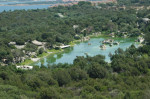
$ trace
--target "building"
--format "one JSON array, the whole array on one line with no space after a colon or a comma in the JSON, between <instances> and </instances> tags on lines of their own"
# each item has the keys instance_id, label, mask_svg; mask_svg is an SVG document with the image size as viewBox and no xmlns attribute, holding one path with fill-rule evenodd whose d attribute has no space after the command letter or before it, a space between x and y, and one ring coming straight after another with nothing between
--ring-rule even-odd
<instances>
[{"instance_id":1,"label":"building","mask_svg":"<svg viewBox=\"0 0 150 99\"><path fill-rule=\"evenodd\" d=\"M28 70L32 70L33 68L33 66L24 65L22 66L16 66L17 69Z\"/></svg>"},{"instance_id":2,"label":"building","mask_svg":"<svg viewBox=\"0 0 150 99\"><path fill-rule=\"evenodd\" d=\"M142 43L143 41L144 43L144 38L143 37L139 37L138 40L138 42Z\"/></svg>"},{"instance_id":3,"label":"building","mask_svg":"<svg viewBox=\"0 0 150 99\"><path fill-rule=\"evenodd\" d=\"M142 18L142 20L146 23L148 23L150 20L149 18Z\"/></svg>"},{"instance_id":4,"label":"building","mask_svg":"<svg viewBox=\"0 0 150 99\"><path fill-rule=\"evenodd\" d=\"M16 45L16 42L9 42L9 45Z\"/></svg>"},{"instance_id":5,"label":"building","mask_svg":"<svg viewBox=\"0 0 150 99\"><path fill-rule=\"evenodd\" d=\"M42 46L43 44L43 43L36 40L32 41L33 44L38 46Z\"/></svg>"}]
</instances>

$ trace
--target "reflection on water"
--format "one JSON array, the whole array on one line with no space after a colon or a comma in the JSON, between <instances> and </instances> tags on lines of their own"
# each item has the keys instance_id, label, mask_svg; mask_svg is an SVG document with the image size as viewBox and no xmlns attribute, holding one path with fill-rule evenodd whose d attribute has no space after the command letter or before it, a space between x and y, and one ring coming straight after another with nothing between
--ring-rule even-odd
<instances>
[{"instance_id":1,"label":"reflection on water","mask_svg":"<svg viewBox=\"0 0 150 99\"><path fill-rule=\"evenodd\" d=\"M63 63L67 63L72 64L74 59L77 57L75 56L86 56L87 53L90 56L94 56L100 54L105 56L105 61L110 62L109 52L113 54L118 48L122 48L124 50L133 44L134 44L134 40L133 38L121 39L123 38L119 39L115 39L115 41L117 41L121 43L118 45L113 45L111 48L108 44L106 47L106 50L101 50L99 46L101 45L103 40L105 39L103 38L94 38L87 42L84 42L77 44L73 47L65 49L65 51L63 52L58 53L54 55L51 55L35 63L35 65L41 66L41 64L45 66L51 65L54 64ZM88 45L88 43L91 43L91 45ZM136 44L135 44L136 46L138 45Z\"/></svg>"}]
</instances>

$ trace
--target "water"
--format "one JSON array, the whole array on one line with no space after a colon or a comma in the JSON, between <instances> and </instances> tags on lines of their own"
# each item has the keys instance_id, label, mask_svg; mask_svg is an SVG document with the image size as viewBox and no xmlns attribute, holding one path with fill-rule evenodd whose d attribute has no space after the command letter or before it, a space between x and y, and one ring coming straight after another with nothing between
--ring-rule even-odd
<instances>
[{"instance_id":1,"label":"water","mask_svg":"<svg viewBox=\"0 0 150 99\"><path fill-rule=\"evenodd\" d=\"M109 52L113 54L118 48L122 48L124 50L133 44L134 44L134 40L133 38L131 39L132 38L128 39L130 38L124 39L118 39L114 40L117 41L122 42L118 45L113 45L111 48L108 44L106 50L101 50L99 46L103 44L100 42L104 40L104 38L94 38L87 42L84 42L77 44L73 47L65 49L65 51L63 52L58 53L54 55L51 55L35 63L35 65L41 66L40 65L42 64L46 66L54 64L63 63L67 63L72 64L74 59L77 57L75 56L86 56L85 53L86 53L90 56L94 56L100 54L105 56L105 61L110 62ZM91 45L88 45L88 43L91 43Z\"/></svg>"},{"instance_id":2,"label":"water","mask_svg":"<svg viewBox=\"0 0 150 99\"><path fill-rule=\"evenodd\" d=\"M11 10L12 11L17 10L21 10L25 9L23 10L36 9L46 9L51 5L48 4L44 5L40 4L42 5L39 4L39 5L34 4L36 5L7 5L10 4L14 4L21 3L22 4L27 2L0 2L0 6L1 4L0 8L0 12L3 12L5 10L6 11L10 11ZM40 1L39 0L39 2L40 2Z\"/></svg>"},{"instance_id":3,"label":"water","mask_svg":"<svg viewBox=\"0 0 150 99\"><path fill-rule=\"evenodd\" d=\"M23 10L36 9L45 9L49 7L51 5L27 5L23 6L0 6L0 12L3 12L4 10L7 11L11 10L12 11L17 10L21 10L25 9Z\"/></svg>"}]
</instances>

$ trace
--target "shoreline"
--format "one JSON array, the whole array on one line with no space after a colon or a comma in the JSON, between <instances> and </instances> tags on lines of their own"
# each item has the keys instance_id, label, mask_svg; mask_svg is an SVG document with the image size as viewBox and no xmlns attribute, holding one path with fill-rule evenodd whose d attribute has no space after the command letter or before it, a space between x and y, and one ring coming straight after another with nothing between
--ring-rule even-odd
<instances>
[{"instance_id":1,"label":"shoreline","mask_svg":"<svg viewBox=\"0 0 150 99\"><path fill-rule=\"evenodd\" d=\"M5 4L0 4L0 6L26 6L39 5L50 5L51 6L56 4L11 4L13 5Z\"/></svg>"},{"instance_id":2,"label":"shoreline","mask_svg":"<svg viewBox=\"0 0 150 99\"><path fill-rule=\"evenodd\" d=\"M45 52L41 54L38 56L36 57L39 58L37 61L33 61L30 59L26 59L24 62L16 64L19 65L29 65L37 62L44 58L49 56L50 55L56 54L62 52L66 51L64 50L66 49L57 50L53 48L54 49L47 49L47 52ZM78 44L76 43L81 43L82 41L80 40L74 40L67 45L70 45L70 47L74 47L74 45ZM100 34L96 36L94 35L87 35L91 38L97 38L104 37L108 37L108 35L107 35ZM87 42L85 41L83 41L83 42ZM32 58L32 57L31 56L31 58Z\"/></svg>"},{"instance_id":3,"label":"shoreline","mask_svg":"<svg viewBox=\"0 0 150 99\"><path fill-rule=\"evenodd\" d=\"M30 65L35 63L51 55L58 54L58 53L62 53L67 49L63 49L57 50L53 48L54 49L49 49L45 50L48 52L45 52L37 56L37 59L39 60L35 61L34 62L31 58L33 57L30 57L30 59L27 59L23 62L16 65ZM98 34L97 36L92 34L91 35L87 35L91 38L102 38L100 37L106 38L110 38L108 37L113 38L108 35L102 34ZM84 41L78 40L74 40L67 45L70 45L70 47L74 47L77 43L86 42L90 40ZM117 38L121 39L123 37L115 37L112 39L119 39ZM125 37L124 39L126 39Z\"/></svg>"},{"instance_id":4,"label":"shoreline","mask_svg":"<svg viewBox=\"0 0 150 99\"><path fill-rule=\"evenodd\" d=\"M72 1L72 2L69 2L69 0L64 0L63 2L57 2L57 3L54 3L54 4L52 3L52 4L49 3L50 4L42 3L40 4L40 3L38 4L38 3L16 3L16 4L0 4L0 6L31 6L31 5L51 5L50 7L57 7L57 6L72 6L72 5L75 5L78 4L78 2L80 2L80 0L79 1ZM117 1L116 0L87 1L85 0L85 2L91 2L94 5L98 3L100 4L100 3L116 3ZM53 2L53 1L52 2Z\"/></svg>"}]
</instances>

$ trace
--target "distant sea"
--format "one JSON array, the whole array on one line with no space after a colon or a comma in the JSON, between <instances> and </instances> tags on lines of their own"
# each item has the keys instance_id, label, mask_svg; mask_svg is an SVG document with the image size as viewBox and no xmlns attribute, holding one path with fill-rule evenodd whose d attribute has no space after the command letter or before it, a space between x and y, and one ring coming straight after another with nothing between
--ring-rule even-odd
<instances>
[{"instance_id":1,"label":"distant sea","mask_svg":"<svg viewBox=\"0 0 150 99\"><path fill-rule=\"evenodd\" d=\"M35 5L37 4L31 5L8 5L11 4L22 3L22 4L26 2L0 2L0 12L4 12L2 11L6 10L4 11L8 11L12 10L11 11L17 10L21 10L25 9L23 10L36 9L45 9L49 7L51 5L41 5L43 4L39 5L41 4Z\"/></svg>"}]
</instances>

